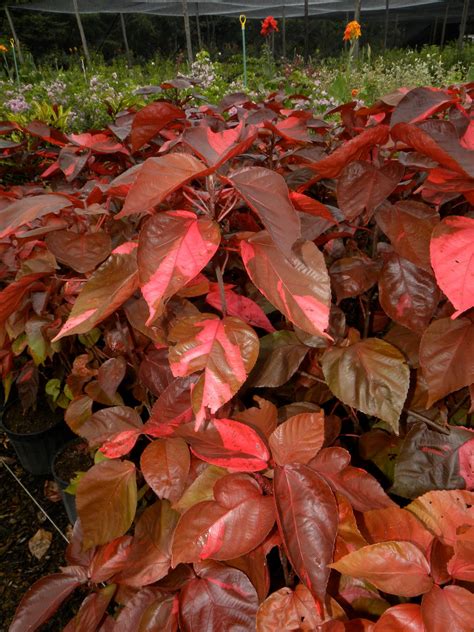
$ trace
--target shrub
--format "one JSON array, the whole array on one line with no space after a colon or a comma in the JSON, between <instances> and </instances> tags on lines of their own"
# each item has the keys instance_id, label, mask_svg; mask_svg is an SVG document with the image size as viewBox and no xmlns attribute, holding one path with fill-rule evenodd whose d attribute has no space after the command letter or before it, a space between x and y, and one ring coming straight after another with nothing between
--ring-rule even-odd
<instances>
[{"instance_id":1,"label":"shrub","mask_svg":"<svg viewBox=\"0 0 474 632\"><path fill-rule=\"evenodd\" d=\"M349 102L330 113L329 122L314 118L310 110L290 109L284 94L276 92L259 104L241 94L227 97L216 107L179 107L166 99L120 115L110 130L67 136L37 125L2 127L13 139L3 152L34 154L40 165L31 183L4 190L0 224L5 289L0 294L3 381L11 380L12 356L41 364L27 334L34 329L42 346L68 359L66 421L97 452L96 464L77 482L78 519L62 572L39 580L22 599L10 631L38 628L78 586L88 587L88 596L66 629L109 630L314 630L395 629L434 630L449 614L454 630L467 630L472 623L473 453L471 393L474 380L473 195L472 84L446 89L401 90L367 108ZM170 91L184 84L178 80L163 87Z\"/></svg>"}]
</instances>

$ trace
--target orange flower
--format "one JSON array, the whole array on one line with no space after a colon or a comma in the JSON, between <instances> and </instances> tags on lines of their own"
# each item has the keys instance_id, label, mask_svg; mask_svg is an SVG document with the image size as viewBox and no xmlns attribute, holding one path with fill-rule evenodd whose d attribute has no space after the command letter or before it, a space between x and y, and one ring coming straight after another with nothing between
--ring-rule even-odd
<instances>
[{"instance_id":1,"label":"orange flower","mask_svg":"<svg viewBox=\"0 0 474 632\"><path fill-rule=\"evenodd\" d=\"M361 35L361 29L360 24L356 21L351 21L346 26L343 39L344 41L360 39Z\"/></svg>"},{"instance_id":2,"label":"orange flower","mask_svg":"<svg viewBox=\"0 0 474 632\"><path fill-rule=\"evenodd\" d=\"M359 93L359 89L352 89L351 94L351 95L353 98L357 97L357 96Z\"/></svg>"},{"instance_id":3,"label":"orange flower","mask_svg":"<svg viewBox=\"0 0 474 632\"><path fill-rule=\"evenodd\" d=\"M2 44L0 44L0 52L4 53L8 52L8 48Z\"/></svg>"}]
</instances>

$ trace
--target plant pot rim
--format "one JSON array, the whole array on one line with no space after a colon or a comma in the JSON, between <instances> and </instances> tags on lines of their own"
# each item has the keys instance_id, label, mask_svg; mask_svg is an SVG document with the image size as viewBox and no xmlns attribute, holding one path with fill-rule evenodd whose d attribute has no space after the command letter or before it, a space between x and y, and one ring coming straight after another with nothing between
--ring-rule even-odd
<instances>
[{"instance_id":1,"label":"plant pot rim","mask_svg":"<svg viewBox=\"0 0 474 632\"><path fill-rule=\"evenodd\" d=\"M2 406L0 413L0 428L10 436L15 439L15 438L26 437L35 437L43 434L51 430L64 423L64 419L60 419L54 424L43 429L31 432L21 432L19 433L12 430L3 422L6 406Z\"/></svg>"},{"instance_id":2,"label":"plant pot rim","mask_svg":"<svg viewBox=\"0 0 474 632\"><path fill-rule=\"evenodd\" d=\"M56 461L59 456L71 445L83 443L87 446L87 442L81 437L75 437L66 443L57 450L53 457L51 461L51 471L55 479L60 482L68 486L70 481L66 481L61 477L57 474L55 466L56 466Z\"/></svg>"}]
</instances>

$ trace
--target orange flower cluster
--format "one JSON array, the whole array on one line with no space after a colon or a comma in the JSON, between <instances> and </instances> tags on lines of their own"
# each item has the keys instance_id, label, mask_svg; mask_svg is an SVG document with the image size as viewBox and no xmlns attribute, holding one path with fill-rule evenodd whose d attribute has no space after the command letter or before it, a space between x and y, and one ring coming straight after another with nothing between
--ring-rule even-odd
<instances>
[{"instance_id":1,"label":"orange flower cluster","mask_svg":"<svg viewBox=\"0 0 474 632\"><path fill-rule=\"evenodd\" d=\"M277 22L273 16L267 16L262 23L262 27L260 33L263 36L267 36L274 32L278 32L279 31Z\"/></svg>"},{"instance_id":2,"label":"orange flower cluster","mask_svg":"<svg viewBox=\"0 0 474 632\"><path fill-rule=\"evenodd\" d=\"M360 24L356 21L351 21L346 26L343 39L344 41L360 39L361 35L361 29Z\"/></svg>"},{"instance_id":3,"label":"orange flower cluster","mask_svg":"<svg viewBox=\"0 0 474 632\"><path fill-rule=\"evenodd\" d=\"M0 45L0 51L1 53L5 53L8 52L8 48L5 45L1 44Z\"/></svg>"}]
</instances>

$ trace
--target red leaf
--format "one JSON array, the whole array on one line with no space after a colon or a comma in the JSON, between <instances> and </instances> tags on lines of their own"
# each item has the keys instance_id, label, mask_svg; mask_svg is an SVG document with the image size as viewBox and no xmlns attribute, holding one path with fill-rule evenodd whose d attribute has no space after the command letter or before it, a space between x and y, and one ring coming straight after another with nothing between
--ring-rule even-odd
<instances>
[{"instance_id":1,"label":"red leaf","mask_svg":"<svg viewBox=\"0 0 474 632\"><path fill-rule=\"evenodd\" d=\"M474 605L474 594L459 586L447 586L442 589L437 586L433 586L432 590L427 594L423 596L421 610L423 621L426 627L427 632L444 632L448 629L452 632L472 632Z\"/></svg>"},{"instance_id":2,"label":"red leaf","mask_svg":"<svg viewBox=\"0 0 474 632\"><path fill-rule=\"evenodd\" d=\"M221 565L208 563L197 569L198 578L192 580L183 587L180 594L180 628L184 632L193 632L209 630L226 630L234 632L247 632L255 629L258 604L258 598L255 590L250 581L245 574L236 569L225 567Z\"/></svg>"},{"instance_id":3,"label":"red leaf","mask_svg":"<svg viewBox=\"0 0 474 632\"><path fill-rule=\"evenodd\" d=\"M71 201L65 196L54 194L41 194L35 196L25 197L16 201L0 210L0 240L8 236L15 232L16 229L25 224L29 224L49 213L58 213L66 207L71 206Z\"/></svg>"},{"instance_id":4,"label":"red leaf","mask_svg":"<svg viewBox=\"0 0 474 632\"><path fill-rule=\"evenodd\" d=\"M225 289L224 293L227 312L230 316L234 316L238 317L251 326L261 328L270 333L274 332L275 330L260 306L252 300L246 296L238 294L229 289ZM208 304L222 312L223 308L221 298L221 294L217 289L208 293L205 300Z\"/></svg>"},{"instance_id":5,"label":"red leaf","mask_svg":"<svg viewBox=\"0 0 474 632\"><path fill-rule=\"evenodd\" d=\"M22 598L16 611L12 622L9 628L9 632L33 632L52 616L62 603L82 582L75 577L60 573L44 577L34 583Z\"/></svg>"},{"instance_id":6,"label":"red leaf","mask_svg":"<svg viewBox=\"0 0 474 632\"><path fill-rule=\"evenodd\" d=\"M277 425L277 409L275 405L267 400L264 399L257 396L252 397L257 404L258 405L233 414L234 419L238 420L259 430L265 437L269 437L275 429Z\"/></svg>"},{"instance_id":7,"label":"red leaf","mask_svg":"<svg viewBox=\"0 0 474 632\"><path fill-rule=\"evenodd\" d=\"M52 232L46 236L45 240L49 250L51 251L58 261L67 265L77 272L84 273L91 271L109 255L112 247L110 235L102 231L79 234L70 230L61 230Z\"/></svg>"},{"instance_id":8,"label":"red leaf","mask_svg":"<svg viewBox=\"0 0 474 632\"><path fill-rule=\"evenodd\" d=\"M116 590L116 586L113 584L103 588L97 592L88 595L82 603L75 617L64 627L63 632L88 632L95 631L99 625Z\"/></svg>"},{"instance_id":9,"label":"red leaf","mask_svg":"<svg viewBox=\"0 0 474 632\"><path fill-rule=\"evenodd\" d=\"M398 201L393 205L385 204L377 210L375 218L378 225L389 238L395 251L400 255L425 270L431 272L430 257L430 239L434 228L439 222L439 214L433 209L425 204L411 200Z\"/></svg>"},{"instance_id":10,"label":"red leaf","mask_svg":"<svg viewBox=\"0 0 474 632\"><path fill-rule=\"evenodd\" d=\"M459 526L474 527L474 493L463 490L438 490L429 492L418 498L406 507L411 512L424 524L427 529L441 540L445 545L454 546L458 536L458 530Z\"/></svg>"},{"instance_id":11,"label":"red leaf","mask_svg":"<svg viewBox=\"0 0 474 632\"><path fill-rule=\"evenodd\" d=\"M132 536L127 535L116 538L107 544L92 550L94 553L93 559L88 568L88 573L91 581L97 584L108 580L126 566L128 557L131 549Z\"/></svg>"},{"instance_id":12,"label":"red leaf","mask_svg":"<svg viewBox=\"0 0 474 632\"><path fill-rule=\"evenodd\" d=\"M417 519L407 510L394 506L366 511L361 518L361 530L363 534L370 543L378 543L392 540L407 541L417 545L427 557L433 540L433 536L428 530L424 528L422 523Z\"/></svg>"},{"instance_id":13,"label":"red leaf","mask_svg":"<svg viewBox=\"0 0 474 632\"><path fill-rule=\"evenodd\" d=\"M323 218L332 224L336 224L337 222L326 205L323 204L317 200L301 193L291 191L289 195L291 201L296 209L301 212L317 217Z\"/></svg>"},{"instance_id":14,"label":"red leaf","mask_svg":"<svg viewBox=\"0 0 474 632\"><path fill-rule=\"evenodd\" d=\"M80 134L71 134L69 137L73 144L83 148L91 149L93 151L100 154L111 154L119 152L129 155L127 149L121 144L117 142L107 134L101 133L96 134L86 133Z\"/></svg>"},{"instance_id":15,"label":"red leaf","mask_svg":"<svg viewBox=\"0 0 474 632\"><path fill-rule=\"evenodd\" d=\"M196 375L184 378L177 378L171 382L167 388L163 391L153 406L150 418L143 427L143 433L156 437L164 437L173 434L175 428L181 424L190 422L193 416L191 397L191 387L197 380Z\"/></svg>"},{"instance_id":16,"label":"red leaf","mask_svg":"<svg viewBox=\"0 0 474 632\"><path fill-rule=\"evenodd\" d=\"M336 447L322 449L320 453L312 459L309 465L323 477L334 490L344 495L355 509L359 511L395 506L393 502L387 495L377 480L364 470L349 465L350 459L350 454L342 448Z\"/></svg>"},{"instance_id":17,"label":"red leaf","mask_svg":"<svg viewBox=\"0 0 474 632\"><path fill-rule=\"evenodd\" d=\"M178 501L185 489L190 467L190 459L189 450L184 440L180 438L166 438L168 439L154 441L146 447L141 456L140 466L146 482L159 498L165 498L173 502Z\"/></svg>"},{"instance_id":18,"label":"red leaf","mask_svg":"<svg viewBox=\"0 0 474 632\"><path fill-rule=\"evenodd\" d=\"M246 269L252 281L264 296L292 322L308 333L322 337L329 324L329 310L331 297L330 282L323 255L312 242L307 241L298 245L291 259L284 258L273 243L267 232L263 231L255 235L246 241L241 241L241 254Z\"/></svg>"},{"instance_id":19,"label":"red leaf","mask_svg":"<svg viewBox=\"0 0 474 632\"><path fill-rule=\"evenodd\" d=\"M172 547L173 568L182 563L191 563L210 558L216 560L229 560L246 554L258 547L265 539L274 525L275 519L273 500L268 496L263 496L259 485L253 478L244 474L230 474L217 481L213 490L215 501L205 501L194 505L181 516L174 535ZM245 530L241 527L245 523Z\"/></svg>"},{"instance_id":20,"label":"red leaf","mask_svg":"<svg viewBox=\"0 0 474 632\"><path fill-rule=\"evenodd\" d=\"M413 597L427 592L433 587L433 581L429 575L430 567L425 557L417 546L409 542L388 541L367 546L350 553L330 566L343 574L366 580L382 591L405 597Z\"/></svg>"},{"instance_id":21,"label":"red leaf","mask_svg":"<svg viewBox=\"0 0 474 632\"><path fill-rule=\"evenodd\" d=\"M392 127L398 123L415 123L425 119L444 108L453 102L453 97L446 92L432 87L418 87L408 92L397 105L392 113L391 122Z\"/></svg>"},{"instance_id":22,"label":"red leaf","mask_svg":"<svg viewBox=\"0 0 474 632\"><path fill-rule=\"evenodd\" d=\"M294 591L290 588L285 587L273 593L261 604L257 613L257 632L273 632L287 630L319 630L319 626L322 622L317 609L315 601L310 591L302 584L298 584Z\"/></svg>"},{"instance_id":23,"label":"red leaf","mask_svg":"<svg viewBox=\"0 0 474 632\"><path fill-rule=\"evenodd\" d=\"M140 417L134 409L124 406L115 406L102 409L98 411L84 421L80 420L76 423L70 423L70 427L78 434L84 438L93 446L97 446L116 437L126 431L130 431L139 432L144 428Z\"/></svg>"},{"instance_id":24,"label":"red leaf","mask_svg":"<svg viewBox=\"0 0 474 632\"><path fill-rule=\"evenodd\" d=\"M458 315L474 306L474 219L469 217L451 216L446 218L436 226L433 232L430 246L431 260L438 284L457 310Z\"/></svg>"},{"instance_id":25,"label":"red leaf","mask_svg":"<svg viewBox=\"0 0 474 632\"><path fill-rule=\"evenodd\" d=\"M159 597L147 607L142 616L140 622L137 632L155 632L159 630L159 632L177 632L178 628L178 595L171 594Z\"/></svg>"},{"instance_id":26,"label":"red leaf","mask_svg":"<svg viewBox=\"0 0 474 632\"><path fill-rule=\"evenodd\" d=\"M446 136L447 143L440 144L428 133L416 126L405 123L399 123L392 128L391 133L393 140L402 142L421 154L430 157L441 165L465 176L471 175L459 164L455 151L458 145L462 149L457 138L453 139ZM468 154L468 150L463 150Z\"/></svg>"},{"instance_id":27,"label":"red leaf","mask_svg":"<svg viewBox=\"0 0 474 632\"><path fill-rule=\"evenodd\" d=\"M156 582L167 575L171 565L171 543L174 531L180 515L172 509L169 502L165 500L156 502L145 510L137 521L130 551L125 568L113 579L118 582L138 588Z\"/></svg>"},{"instance_id":28,"label":"red leaf","mask_svg":"<svg viewBox=\"0 0 474 632\"><path fill-rule=\"evenodd\" d=\"M203 461L234 470L244 472L250 472L266 469L270 454L264 442L255 430L243 423L230 419L219 419L215 418L207 424L206 429L194 430L188 425L180 426L175 433L183 437L191 447L192 452Z\"/></svg>"},{"instance_id":29,"label":"red leaf","mask_svg":"<svg viewBox=\"0 0 474 632\"><path fill-rule=\"evenodd\" d=\"M351 257L346 257L336 260L330 267L329 272L332 284L336 294L338 303L345 298L357 296L365 292L377 282L380 272L380 267L379 263L362 254Z\"/></svg>"},{"instance_id":30,"label":"red leaf","mask_svg":"<svg viewBox=\"0 0 474 632\"><path fill-rule=\"evenodd\" d=\"M121 356L117 357L111 358L103 363L98 370L97 376L99 385L103 392L112 400L116 394L116 392L118 387L124 378L126 373L127 365L125 358Z\"/></svg>"},{"instance_id":31,"label":"red leaf","mask_svg":"<svg viewBox=\"0 0 474 632\"><path fill-rule=\"evenodd\" d=\"M163 593L156 588L146 587L135 593L125 604L119 613L110 632L127 632L136 631L138 632L140 623L145 614L146 610L159 599L163 599ZM109 632L108 628L107 630L103 632Z\"/></svg>"},{"instance_id":32,"label":"red leaf","mask_svg":"<svg viewBox=\"0 0 474 632\"><path fill-rule=\"evenodd\" d=\"M431 274L395 253L385 253L384 258L384 264L378 282L380 303L385 312L391 319L413 331L422 334L428 326L436 310L440 296L436 283Z\"/></svg>"},{"instance_id":33,"label":"red leaf","mask_svg":"<svg viewBox=\"0 0 474 632\"><path fill-rule=\"evenodd\" d=\"M253 211L257 213L278 249L287 256L291 256L293 243L301 236L300 220L290 201L288 188L283 177L276 172L262 167L250 167L242 170L230 178L230 182L237 190Z\"/></svg>"},{"instance_id":34,"label":"red leaf","mask_svg":"<svg viewBox=\"0 0 474 632\"><path fill-rule=\"evenodd\" d=\"M150 315L147 323L148 327L162 312L166 301L196 276L205 266L216 252L220 242L220 231L218 225L210 219L197 217L194 213L186 211L169 211L155 216L147 221L140 233L138 248L138 266L141 289L149 308Z\"/></svg>"},{"instance_id":35,"label":"red leaf","mask_svg":"<svg viewBox=\"0 0 474 632\"><path fill-rule=\"evenodd\" d=\"M389 163L380 169L367 162L355 161L348 164L342 172L337 182L337 198L339 207L347 220L351 221L358 217L365 209L369 218L374 211L395 189L403 175L404 169L399 163Z\"/></svg>"},{"instance_id":36,"label":"red leaf","mask_svg":"<svg viewBox=\"0 0 474 632\"><path fill-rule=\"evenodd\" d=\"M474 383L474 324L468 318L460 318L454 321L449 318L442 318L431 323L422 336L420 348L420 362L424 378L427 382L429 395L427 404L427 408L431 407L433 403L451 393Z\"/></svg>"},{"instance_id":37,"label":"red leaf","mask_svg":"<svg viewBox=\"0 0 474 632\"><path fill-rule=\"evenodd\" d=\"M134 293L138 286L138 272L136 258L136 248L129 254L112 254L93 274L85 284L75 302L68 319L53 342L58 340L64 336L87 333L103 320L113 313Z\"/></svg>"},{"instance_id":38,"label":"red leaf","mask_svg":"<svg viewBox=\"0 0 474 632\"><path fill-rule=\"evenodd\" d=\"M0 325L3 327L4 322L10 317L20 305L25 296L32 287L36 281L44 275L43 273L36 273L23 276L17 281L14 281L8 284L0 293Z\"/></svg>"},{"instance_id":39,"label":"red leaf","mask_svg":"<svg viewBox=\"0 0 474 632\"><path fill-rule=\"evenodd\" d=\"M94 465L81 479L77 487L76 505L84 534L83 547L87 549L97 545L106 543L113 539L122 535L130 528L135 514L137 501L137 491L135 467L130 461L104 461Z\"/></svg>"},{"instance_id":40,"label":"red leaf","mask_svg":"<svg viewBox=\"0 0 474 632\"><path fill-rule=\"evenodd\" d=\"M306 465L296 464L276 467L274 477L275 500L277 511L277 519L278 527L291 563L301 580L320 601L324 601L330 570L328 566L332 560L338 524L338 511L336 501L328 484L313 470Z\"/></svg>"},{"instance_id":41,"label":"red leaf","mask_svg":"<svg viewBox=\"0 0 474 632\"><path fill-rule=\"evenodd\" d=\"M361 159L368 154L371 149L377 145L382 145L388 140L389 128L385 125L379 125L367 129L362 132L336 149L333 153L319 161L308 166L319 174L322 178L334 178L340 175L343 168L349 163Z\"/></svg>"},{"instance_id":42,"label":"red leaf","mask_svg":"<svg viewBox=\"0 0 474 632\"><path fill-rule=\"evenodd\" d=\"M239 318L227 317L221 320L217 316L210 314L202 314L198 316L183 318L174 326L170 333L170 339L177 343L169 350L169 359L172 372L177 377L184 377L198 371L204 371L192 391L192 401L198 427L203 423L206 407L213 413L233 397L245 381L258 356L259 343L255 332Z\"/></svg>"},{"instance_id":43,"label":"red leaf","mask_svg":"<svg viewBox=\"0 0 474 632\"><path fill-rule=\"evenodd\" d=\"M382 615L375 625L372 632L428 632L423 623L420 605L416 604L400 604L387 609Z\"/></svg>"},{"instance_id":44,"label":"red leaf","mask_svg":"<svg viewBox=\"0 0 474 632\"><path fill-rule=\"evenodd\" d=\"M138 174L134 172L134 180L121 211L114 217L118 219L132 214L148 212L165 200L167 196L194 178L202 176L207 172L206 165L190 154L176 153L160 157L147 159L139 169ZM126 172L119 177L125 176Z\"/></svg>"},{"instance_id":45,"label":"red leaf","mask_svg":"<svg viewBox=\"0 0 474 632\"><path fill-rule=\"evenodd\" d=\"M252 126L244 128L242 122L237 126L223 131L215 132L206 125L200 125L186 130L182 138L182 142L190 147L207 165L215 170L221 165L236 156L246 152L253 143L257 136L257 130Z\"/></svg>"},{"instance_id":46,"label":"red leaf","mask_svg":"<svg viewBox=\"0 0 474 632\"><path fill-rule=\"evenodd\" d=\"M324 412L317 412L315 413L303 413L292 417L278 426L269 437L269 443L272 453L273 458L278 465L284 465L294 463L300 463L307 464L319 451L323 446L325 435Z\"/></svg>"},{"instance_id":47,"label":"red leaf","mask_svg":"<svg viewBox=\"0 0 474 632\"><path fill-rule=\"evenodd\" d=\"M450 575L456 579L469 582L474 582L474 526L469 527L460 527L458 535L454 545L454 554L449 561L447 566L447 570Z\"/></svg>"},{"instance_id":48,"label":"red leaf","mask_svg":"<svg viewBox=\"0 0 474 632\"><path fill-rule=\"evenodd\" d=\"M132 123L131 140L132 152L136 152L153 138L162 129L172 122L178 119L184 119L186 116L184 112L172 104L164 101L161 101L149 104L140 110L135 116Z\"/></svg>"}]
</instances>

